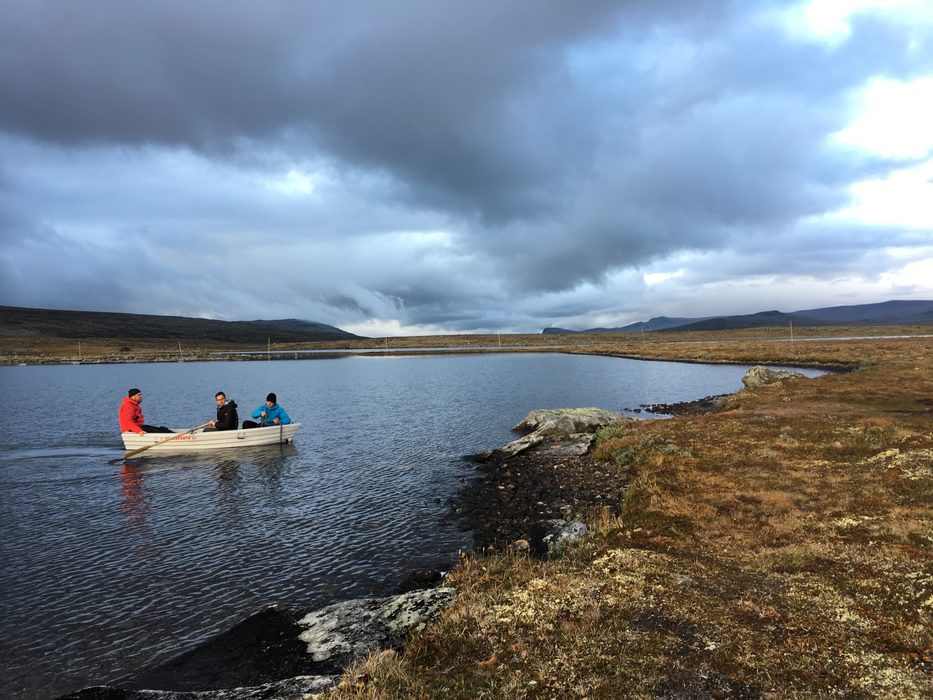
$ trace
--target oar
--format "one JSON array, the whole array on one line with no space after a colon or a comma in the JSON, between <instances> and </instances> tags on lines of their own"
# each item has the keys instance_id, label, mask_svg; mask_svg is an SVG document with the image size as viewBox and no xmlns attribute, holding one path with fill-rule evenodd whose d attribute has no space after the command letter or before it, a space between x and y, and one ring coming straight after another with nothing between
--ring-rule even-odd
<instances>
[{"instance_id":1,"label":"oar","mask_svg":"<svg viewBox=\"0 0 933 700\"><path fill-rule=\"evenodd\" d=\"M134 456L154 447L204 428L210 425L210 421L185 431L175 434L168 438L159 441L149 445L126 452L123 457L124 460Z\"/></svg>"}]
</instances>

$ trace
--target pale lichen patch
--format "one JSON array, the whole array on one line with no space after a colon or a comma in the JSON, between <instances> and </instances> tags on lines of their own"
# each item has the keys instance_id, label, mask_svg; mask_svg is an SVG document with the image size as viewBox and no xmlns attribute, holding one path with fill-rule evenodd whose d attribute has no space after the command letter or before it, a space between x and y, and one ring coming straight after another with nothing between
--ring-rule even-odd
<instances>
[{"instance_id":1,"label":"pale lichen patch","mask_svg":"<svg viewBox=\"0 0 933 700\"><path fill-rule=\"evenodd\" d=\"M925 690L919 686L911 674L906 673L902 663L878 652L870 651L854 651L843 655L852 674L850 683L876 697L905 698L926 698L929 687Z\"/></svg>"},{"instance_id":2,"label":"pale lichen patch","mask_svg":"<svg viewBox=\"0 0 933 700\"><path fill-rule=\"evenodd\" d=\"M882 467L886 470L898 469L900 478L912 481L928 480L933 479L933 449L921 449L902 451L896 448L892 448L881 452L865 460L864 464L877 467Z\"/></svg>"}]
</instances>

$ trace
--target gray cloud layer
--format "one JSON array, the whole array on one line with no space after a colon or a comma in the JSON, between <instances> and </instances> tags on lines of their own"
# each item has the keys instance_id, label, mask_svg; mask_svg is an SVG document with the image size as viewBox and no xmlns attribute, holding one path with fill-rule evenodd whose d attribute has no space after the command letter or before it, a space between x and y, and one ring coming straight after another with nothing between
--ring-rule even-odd
<instances>
[{"instance_id":1,"label":"gray cloud layer","mask_svg":"<svg viewBox=\"0 0 933 700\"><path fill-rule=\"evenodd\" d=\"M508 327L531 329L599 309L622 311L627 305L609 279L686 251L727 251L748 263L737 275L768 267L797 274L878 274L864 252L877 244L877 233L800 225L803 219L843 207L851 182L884 174L903 164L833 145L828 137L851 121L851 91L877 75L905 79L932 73L929 29L867 12L853 19L850 38L836 47L790 35L767 17L768 3L700 2L404 2L399 3L278 2L4 2L0 18L0 303L244 317L290 315L346 325L377 319L456 329ZM313 191L287 197L264 186L291 170L312 175ZM918 246L910 231L885 229L885 247ZM27 284L51 265L55 272L41 288Z\"/></svg>"}]
</instances>

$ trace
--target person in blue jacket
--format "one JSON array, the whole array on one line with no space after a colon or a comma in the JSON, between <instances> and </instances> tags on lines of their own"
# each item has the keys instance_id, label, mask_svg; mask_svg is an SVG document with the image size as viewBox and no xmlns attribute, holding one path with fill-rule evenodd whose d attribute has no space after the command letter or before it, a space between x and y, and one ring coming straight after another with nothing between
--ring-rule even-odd
<instances>
[{"instance_id":1,"label":"person in blue jacket","mask_svg":"<svg viewBox=\"0 0 933 700\"><path fill-rule=\"evenodd\" d=\"M286 425L292 422L284 408L277 403L277 398L275 393L269 393L266 398L266 402L253 411L251 415L253 419L259 419L258 423L251 420L245 420L243 423L243 428L267 427L274 425Z\"/></svg>"}]
</instances>

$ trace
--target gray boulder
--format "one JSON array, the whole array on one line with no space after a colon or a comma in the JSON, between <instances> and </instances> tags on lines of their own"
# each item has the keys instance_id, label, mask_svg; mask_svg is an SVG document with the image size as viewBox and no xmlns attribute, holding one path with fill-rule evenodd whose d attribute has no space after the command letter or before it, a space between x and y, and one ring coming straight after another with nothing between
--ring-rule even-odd
<instances>
[{"instance_id":1,"label":"gray boulder","mask_svg":"<svg viewBox=\"0 0 933 700\"><path fill-rule=\"evenodd\" d=\"M605 425L629 419L623 415L599 408L589 407L587 408L545 409L533 410L512 429L515 431L533 433L540 436L557 436L593 432Z\"/></svg>"},{"instance_id":2,"label":"gray boulder","mask_svg":"<svg viewBox=\"0 0 933 700\"><path fill-rule=\"evenodd\" d=\"M415 591L386 598L359 599L338 603L310 612L298 621L298 626L305 628L298 638L307 644L307 651L315 662L331 661L345 667L374 650L401 647L407 634L422 627L455 599L455 588L442 587Z\"/></svg>"},{"instance_id":3,"label":"gray boulder","mask_svg":"<svg viewBox=\"0 0 933 700\"><path fill-rule=\"evenodd\" d=\"M752 389L756 387L770 384L779 383L787 379L794 379L807 378L801 373L787 370L775 369L759 365L753 367L748 370L741 380L744 387L748 389Z\"/></svg>"},{"instance_id":4,"label":"gray boulder","mask_svg":"<svg viewBox=\"0 0 933 700\"><path fill-rule=\"evenodd\" d=\"M595 433L600 427L616 422L634 420L621 414L598 408L570 408L566 409L540 409L532 411L512 429L528 433L496 450L489 451L480 455L481 460L493 457L507 459L532 448L547 449L552 456L581 456L589 450L595 438Z\"/></svg>"}]
</instances>

